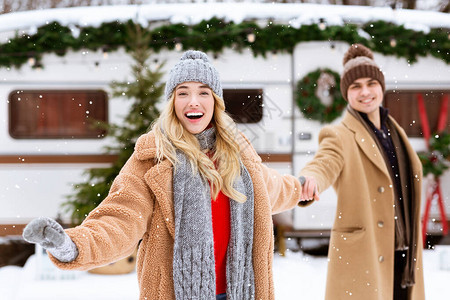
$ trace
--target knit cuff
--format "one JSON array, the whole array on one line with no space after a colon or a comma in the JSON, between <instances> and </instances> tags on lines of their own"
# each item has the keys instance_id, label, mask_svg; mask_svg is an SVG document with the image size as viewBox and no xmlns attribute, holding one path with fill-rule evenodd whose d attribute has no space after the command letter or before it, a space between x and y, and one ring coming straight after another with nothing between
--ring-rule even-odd
<instances>
[{"instance_id":1,"label":"knit cuff","mask_svg":"<svg viewBox=\"0 0 450 300\"><path fill-rule=\"evenodd\" d=\"M52 248L48 248L47 251L51 254L57 259L62 262L65 263L71 262L76 259L78 255L78 251L77 247L67 234L65 234L65 239L62 245L58 247Z\"/></svg>"}]
</instances>

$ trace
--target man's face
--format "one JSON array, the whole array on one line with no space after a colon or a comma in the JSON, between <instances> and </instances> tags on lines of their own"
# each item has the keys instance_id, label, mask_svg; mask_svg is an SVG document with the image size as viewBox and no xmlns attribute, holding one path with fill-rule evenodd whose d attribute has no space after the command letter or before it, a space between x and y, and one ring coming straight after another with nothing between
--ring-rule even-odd
<instances>
[{"instance_id":1,"label":"man's face","mask_svg":"<svg viewBox=\"0 0 450 300\"><path fill-rule=\"evenodd\" d=\"M351 83L347 91L347 98L349 103L352 108L360 112L368 114L369 119L372 114L378 114L380 106L383 100L383 91L380 82L372 78L360 78Z\"/></svg>"}]
</instances>

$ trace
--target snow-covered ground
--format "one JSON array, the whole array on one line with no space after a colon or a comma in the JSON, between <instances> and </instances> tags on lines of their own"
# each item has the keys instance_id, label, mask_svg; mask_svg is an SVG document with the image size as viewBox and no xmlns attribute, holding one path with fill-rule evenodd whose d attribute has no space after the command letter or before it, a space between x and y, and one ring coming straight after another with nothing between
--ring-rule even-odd
<instances>
[{"instance_id":1,"label":"snow-covered ground","mask_svg":"<svg viewBox=\"0 0 450 300\"><path fill-rule=\"evenodd\" d=\"M135 273L124 275L95 275L87 272L63 273L57 275L66 279L36 279L36 267L38 263L36 256L32 256L23 268L14 266L0 267L0 300L38 300L42 299L49 300L100 300L105 299L116 300L138 299L138 287ZM299 299L318 300L324 298L326 273L326 257L315 257L299 252L288 252L284 258L275 253L274 264L274 271L276 300L286 300ZM450 281L450 246L436 246L436 250L425 250L424 255L424 265L426 300L450 299L450 289L448 285Z\"/></svg>"}]
</instances>

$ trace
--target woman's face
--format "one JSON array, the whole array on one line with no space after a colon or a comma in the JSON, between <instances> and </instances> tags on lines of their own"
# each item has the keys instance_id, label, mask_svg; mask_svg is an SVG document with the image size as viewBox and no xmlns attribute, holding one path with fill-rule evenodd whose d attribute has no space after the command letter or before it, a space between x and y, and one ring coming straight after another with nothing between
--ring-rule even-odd
<instances>
[{"instance_id":1,"label":"woman's face","mask_svg":"<svg viewBox=\"0 0 450 300\"><path fill-rule=\"evenodd\" d=\"M174 103L175 112L177 117L186 130L193 134L201 133L210 124L214 110L214 99L212 90L205 84L197 82L184 82L177 86L174 91L175 94Z\"/></svg>"}]
</instances>

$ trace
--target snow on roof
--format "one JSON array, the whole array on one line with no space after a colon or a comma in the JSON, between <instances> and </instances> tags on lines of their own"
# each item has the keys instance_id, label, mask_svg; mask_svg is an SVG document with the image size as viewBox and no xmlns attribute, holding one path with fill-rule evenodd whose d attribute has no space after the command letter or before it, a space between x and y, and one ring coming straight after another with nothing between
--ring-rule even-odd
<instances>
[{"instance_id":1,"label":"snow on roof","mask_svg":"<svg viewBox=\"0 0 450 300\"><path fill-rule=\"evenodd\" d=\"M163 4L129 5L98 6L47 9L4 14L0 16L0 32L23 30L31 34L39 27L48 23L56 21L63 25L75 28L76 27L97 26L105 22L135 20L145 26L150 21L166 20L173 23L195 24L203 20L208 20L214 17L220 18L237 23L250 19L272 19L276 21L287 22L292 26L297 27L308 24L317 23L321 20L330 25L341 25L348 22L358 24L381 20L401 25L414 30L428 32L430 28L450 28L450 14L430 11L395 9L388 7L350 6L336 5L304 4L300 3L292 4L270 3L196 3L194 4Z\"/></svg>"}]
</instances>

